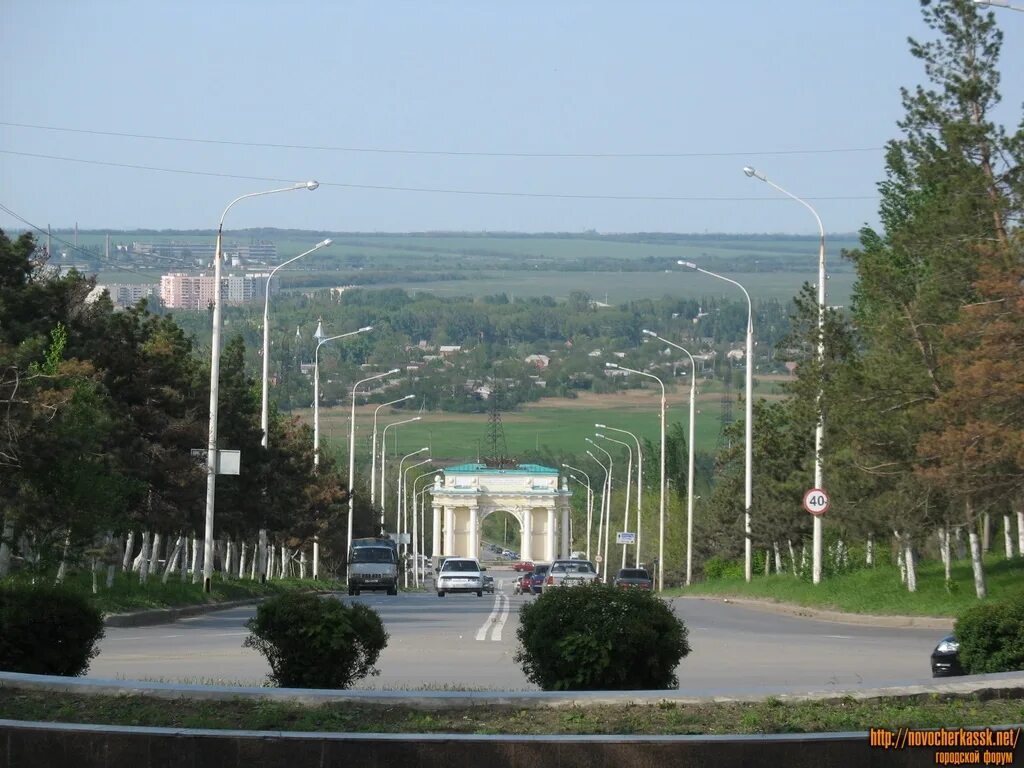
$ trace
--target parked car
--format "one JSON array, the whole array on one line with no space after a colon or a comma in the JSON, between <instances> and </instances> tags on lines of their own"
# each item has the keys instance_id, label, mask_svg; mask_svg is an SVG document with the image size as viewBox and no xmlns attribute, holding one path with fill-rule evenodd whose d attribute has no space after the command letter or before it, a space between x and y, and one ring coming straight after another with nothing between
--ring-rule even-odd
<instances>
[{"instance_id":1,"label":"parked car","mask_svg":"<svg viewBox=\"0 0 1024 768\"><path fill-rule=\"evenodd\" d=\"M482 568L476 559L451 557L445 560L441 566L437 576L436 585L438 597L444 597L451 592L475 592L478 597L482 597L484 586L483 581L485 568Z\"/></svg>"},{"instance_id":2,"label":"parked car","mask_svg":"<svg viewBox=\"0 0 1024 768\"><path fill-rule=\"evenodd\" d=\"M516 579L513 586L513 594L532 594L531 585L532 572L518 577Z\"/></svg>"},{"instance_id":3,"label":"parked car","mask_svg":"<svg viewBox=\"0 0 1024 768\"><path fill-rule=\"evenodd\" d=\"M483 576L483 591L487 593L493 594L495 590L494 581L493 577L485 574Z\"/></svg>"},{"instance_id":4,"label":"parked car","mask_svg":"<svg viewBox=\"0 0 1024 768\"><path fill-rule=\"evenodd\" d=\"M933 677L960 675L966 674L959 661L959 643L953 635L948 635L941 640L931 654L931 667Z\"/></svg>"},{"instance_id":5,"label":"parked car","mask_svg":"<svg viewBox=\"0 0 1024 768\"><path fill-rule=\"evenodd\" d=\"M550 564L536 564L530 575L530 590L532 594L541 594L545 578L550 568Z\"/></svg>"},{"instance_id":6,"label":"parked car","mask_svg":"<svg viewBox=\"0 0 1024 768\"><path fill-rule=\"evenodd\" d=\"M513 566L513 570L517 572L530 572L534 570L534 563L530 561L518 561Z\"/></svg>"},{"instance_id":7,"label":"parked car","mask_svg":"<svg viewBox=\"0 0 1024 768\"><path fill-rule=\"evenodd\" d=\"M595 565L587 560L556 560L552 563L543 583L543 589L562 586L577 586L591 583L599 579Z\"/></svg>"},{"instance_id":8,"label":"parked car","mask_svg":"<svg viewBox=\"0 0 1024 768\"><path fill-rule=\"evenodd\" d=\"M653 581L649 573L646 569L636 568L626 568L618 571L613 580L613 585L620 588L635 588L649 590L653 589Z\"/></svg>"}]
</instances>

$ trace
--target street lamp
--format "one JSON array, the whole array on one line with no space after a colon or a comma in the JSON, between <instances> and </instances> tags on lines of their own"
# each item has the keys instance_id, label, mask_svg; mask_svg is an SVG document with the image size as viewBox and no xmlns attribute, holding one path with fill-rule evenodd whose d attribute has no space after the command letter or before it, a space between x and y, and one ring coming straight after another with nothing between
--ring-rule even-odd
<instances>
[{"instance_id":1,"label":"street lamp","mask_svg":"<svg viewBox=\"0 0 1024 768\"><path fill-rule=\"evenodd\" d=\"M579 479L577 476L567 472L567 477L575 481L586 489L587 493L587 509L590 510L592 492L589 483ZM572 540L571 532L572 528L570 519L570 551L572 548L571 546Z\"/></svg>"},{"instance_id":2,"label":"street lamp","mask_svg":"<svg viewBox=\"0 0 1024 768\"><path fill-rule=\"evenodd\" d=\"M397 485L396 512L396 532L400 539L403 530L402 521L403 506L403 486L402 482L403 476L403 465L405 460L418 455L429 450L427 446L423 447L406 455L400 459Z\"/></svg>"},{"instance_id":3,"label":"street lamp","mask_svg":"<svg viewBox=\"0 0 1024 768\"><path fill-rule=\"evenodd\" d=\"M389 428L421 420L421 416L411 417L411 418L390 423L383 428L382 433L380 461L381 516L381 527L383 536L384 524L384 519L386 503L385 467L386 451L386 433Z\"/></svg>"},{"instance_id":4,"label":"street lamp","mask_svg":"<svg viewBox=\"0 0 1024 768\"><path fill-rule=\"evenodd\" d=\"M687 548L686 571L686 586L690 586L692 575L693 514L693 508L694 496L693 492L694 476L695 436L695 412L696 374L695 361L691 353L681 346L659 336L652 331L644 329L642 333L669 345L685 353L691 362L691 382L689 400L688 472L687 495Z\"/></svg>"},{"instance_id":5,"label":"street lamp","mask_svg":"<svg viewBox=\"0 0 1024 768\"><path fill-rule=\"evenodd\" d=\"M629 532L628 521L629 505L631 497L631 484L633 463L632 446L625 442L617 439L609 437L601 433L595 433L596 437L610 441L626 447L628 454L626 499L624 511L624 519L623 528L624 532ZM624 543L623 548L621 568L626 568L626 562L628 545Z\"/></svg>"},{"instance_id":6,"label":"street lamp","mask_svg":"<svg viewBox=\"0 0 1024 768\"><path fill-rule=\"evenodd\" d=\"M376 488L376 460L377 438L377 420L379 412L382 408L410 400L415 398L415 394L410 394L400 398L377 406L374 411L371 452L371 506L375 504ZM381 519L381 534L383 534L383 516Z\"/></svg>"},{"instance_id":7,"label":"street lamp","mask_svg":"<svg viewBox=\"0 0 1024 768\"><path fill-rule=\"evenodd\" d=\"M371 376L358 381L353 385L350 422L349 449L348 501L347 540L347 551L351 550L353 534L354 500L355 441L355 425L356 415L355 410L357 389L360 385L401 372L397 367L388 371Z\"/></svg>"},{"instance_id":8,"label":"street lamp","mask_svg":"<svg viewBox=\"0 0 1024 768\"><path fill-rule=\"evenodd\" d=\"M752 492L752 427L753 423L752 402L753 340L752 305L749 293L741 284L734 280L701 268L694 263L680 260L678 264L734 285L742 290L748 305L748 321L746 338L745 451L745 578L748 583L752 579L752 543L751 520Z\"/></svg>"},{"instance_id":9,"label":"street lamp","mask_svg":"<svg viewBox=\"0 0 1024 768\"><path fill-rule=\"evenodd\" d=\"M403 530L407 535L410 532L408 519L409 515L407 494L408 486L408 472L415 468L431 462L432 458L428 457L420 461L405 468L400 478L401 488L400 492L401 514ZM415 532L416 522L414 508L413 513L413 532L410 538L410 542L413 546L413 551L415 555ZM406 568L405 579L404 587L408 588L408 568ZM405 544L405 555L408 564L409 544Z\"/></svg>"},{"instance_id":10,"label":"street lamp","mask_svg":"<svg viewBox=\"0 0 1024 768\"><path fill-rule=\"evenodd\" d=\"M265 299L263 317L263 348L262 371L261 412L262 446L267 449L269 441L269 394L268 389L269 367L269 302L271 281L278 270L319 249L330 245L332 241L329 238L321 241L308 250L284 262L273 269L267 279L265 290Z\"/></svg>"},{"instance_id":11,"label":"street lamp","mask_svg":"<svg viewBox=\"0 0 1024 768\"><path fill-rule=\"evenodd\" d=\"M578 472L586 477L587 499L587 515L586 538L586 559L590 560L590 543L592 522L593 504L593 491L589 474L578 468L563 463L562 467Z\"/></svg>"},{"instance_id":12,"label":"street lamp","mask_svg":"<svg viewBox=\"0 0 1024 768\"><path fill-rule=\"evenodd\" d=\"M637 535L635 549L635 556L634 567L639 567L640 563L641 531L642 531L642 496L643 484L642 479L643 457L641 446L639 439L634 433L626 430L610 427L604 424L595 424L595 427L629 435L635 441L637 452L637 501L636 505Z\"/></svg>"},{"instance_id":13,"label":"street lamp","mask_svg":"<svg viewBox=\"0 0 1024 768\"><path fill-rule=\"evenodd\" d=\"M598 559L598 571L600 571L601 563L604 559L601 554L602 533L603 531L605 503L608 495L608 489L610 485L610 468L608 467L589 450L585 452L605 471L605 479L602 490L601 508L599 514L599 521L597 541L597 554L595 559ZM589 548L589 538L588 540L588 550Z\"/></svg>"},{"instance_id":14,"label":"street lamp","mask_svg":"<svg viewBox=\"0 0 1024 768\"><path fill-rule=\"evenodd\" d=\"M413 480L412 488L413 516L413 533L412 537L413 551L413 561L414 585L419 587L419 566L421 553L423 548L420 544L418 536L422 533L423 526L419 525L418 518L417 492L416 485L422 478L433 476L437 473L434 469L420 475Z\"/></svg>"},{"instance_id":15,"label":"street lamp","mask_svg":"<svg viewBox=\"0 0 1024 768\"><path fill-rule=\"evenodd\" d=\"M660 415L660 491L658 576L658 591L663 591L664 552L665 500L666 481L665 468L666 435L665 426L666 397L664 382L657 376L650 373L629 368L608 362L605 367L621 370L627 373L633 373L651 378L658 382L661 388Z\"/></svg>"},{"instance_id":16,"label":"street lamp","mask_svg":"<svg viewBox=\"0 0 1024 768\"><path fill-rule=\"evenodd\" d=\"M204 592L209 593L212 587L213 561L213 535L217 462L217 443L219 388L220 338L222 312L221 289L223 224L228 211L241 200L253 197L303 189L314 190L320 185L315 180L281 188L246 194L233 199L224 210L220 219L215 243L214 264L214 278L210 383L210 405L208 431L207 472L207 492L205 516L203 573L204 583Z\"/></svg>"},{"instance_id":17,"label":"street lamp","mask_svg":"<svg viewBox=\"0 0 1024 768\"><path fill-rule=\"evenodd\" d=\"M824 383L824 326L826 306L825 235L821 219L817 212L808 202L784 189L770 180L762 173L748 166L743 169L746 175L764 182L781 193L804 206L815 218L819 231L818 290L818 341L817 348L819 387L816 397L817 420L815 432L815 457L814 488L824 490L823 463L824 418L822 402ZM821 577L822 539L822 520L820 515L814 515L813 520L813 534L812 583L819 584Z\"/></svg>"},{"instance_id":18,"label":"street lamp","mask_svg":"<svg viewBox=\"0 0 1024 768\"><path fill-rule=\"evenodd\" d=\"M604 571L603 578L607 582L607 566L609 555L608 548L609 530L611 526L611 511L613 472L613 460L611 454L588 437L584 437L585 441L589 443L603 453L608 459L608 469L606 502L602 506L605 511L602 515L602 520L604 523L603 550L600 541L601 538L599 534L599 549L603 554L603 561Z\"/></svg>"},{"instance_id":19,"label":"street lamp","mask_svg":"<svg viewBox=\"0 0 1024 768\"><path fill-rule=\"evenodd\" d=\"M1015 5L1010 3L1009 0L974 0L975 4L983 7L987 7L991 6L996 7L1005 8L1016 11L1024 12L1024 6Z\"/></svg>"}]
</instances>

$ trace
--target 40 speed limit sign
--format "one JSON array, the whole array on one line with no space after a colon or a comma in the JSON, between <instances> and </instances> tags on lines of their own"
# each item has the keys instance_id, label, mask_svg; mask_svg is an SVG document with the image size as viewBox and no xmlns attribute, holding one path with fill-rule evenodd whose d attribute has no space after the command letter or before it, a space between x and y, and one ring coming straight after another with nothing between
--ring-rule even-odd
<instances>
[{"instance_id":1,"label":"40 speed limit sign","mask_svg":"<svg viewBox=\"0 0 1024 768\"><path fill-rule=\"evenodd\" d=\"M819 516L825 513L828 509L830 504L830 500L827 493L822 489L816 488L812 488L805 493L803 499L803 506L806 511L815 516Z\"/></svg>"}]
</instances>

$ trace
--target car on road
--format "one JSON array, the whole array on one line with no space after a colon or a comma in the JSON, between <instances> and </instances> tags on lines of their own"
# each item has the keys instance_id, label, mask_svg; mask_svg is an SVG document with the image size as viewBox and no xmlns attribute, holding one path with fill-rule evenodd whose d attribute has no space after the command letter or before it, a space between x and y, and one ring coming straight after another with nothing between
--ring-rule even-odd
<instances>
[{"instance_id":1,"label":"car on road","mask_svg":"<svg viewBox=\"0 0 1024 768\"><path fill-rule=\"evenodd\" d=\"M534 570L534 563L530 561L519 561L512 566L514 571L519 572L530 572Z\"/></svg>"},{"instance_id":2,"label":"car on road","mask_svg":"<svg viewBox=\"0 0 1024 768\"><path fill-rule=\"evenodd\" d=\"M487 593L493 594L495 592L495 588L494 581L493 577L485 574L483 576L483 591Z\"/></svg>"},{"instance_id":3,"label":"car on road","mask_svg":"<svg viewBox=\"0 0 1024 768\"><path fill-rule=\"evenodd\" d=\"M646 590L651 590L653 587L653 581L649 573L646 569L636 568L625 568L618 571L613 580L613 585L620 588L634 588Z\"/></svg>"},{"instance_id":4,"label":"car on road","mask_svg":"<svg viewBox=\"0 0 1024 768\"><path fill-rule=\"evenodd\" d=\"M531 579L532 573L527 573L516 578L513 587L513 594L531 594Z\"/></svg>"},{"instance_id":5,"label":"car on road","mask_svg":"<svg viewBox=\"0 0 1024 768\"><path fill-rule=\"evenodd\" d=\"M530 590L532 594L541 594L545 578L550 568L550 564L535 564L534 569L530 575Z\"/></svg>"},{"instance_id":6,"label":"car on road","mask_svg":"<svg viewBox=\"0 0 1024 768\"><path fill-rule=\"evenodd\" d=\"M578 560L568 559L553 561L543 583L543 589L562 586L577 586L592 583L600 579L595 565L587 560Z\"/></svg>"},{"instance_id":7,"label":"car on road","mask_svg":"<svg viewBox=\"0 0 1024 768\"><path fill-rule=\"evenodd\" d=\"M444 597L449 593L460 593L473 592L479 597L483 597L484 585L484 573L486 569L481 566L478 560L471 558L448 557L443 563L437 575L436 586L438 597Z\"/></svg>"},{"instance_id":8,"label":"car on road","mask_svg":"<svg viewBox=\"0 0 1024 768\"><path fill-rule=\"evenodd\" d=\"M933 651L930 658L933 677L960 675L966 674L959 661L959 643L953 635L948 635L939 642Z\"/></svg>"}]
</instances>

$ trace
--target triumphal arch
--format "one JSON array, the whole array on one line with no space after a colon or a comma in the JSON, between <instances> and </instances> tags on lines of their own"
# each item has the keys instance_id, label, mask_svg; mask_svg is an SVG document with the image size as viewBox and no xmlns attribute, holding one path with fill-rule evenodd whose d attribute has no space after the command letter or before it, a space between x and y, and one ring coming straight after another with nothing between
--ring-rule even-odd
<instances>
[{"instance_id":1,"label":"triumphal arch","mask_svg":"<svg viewBox=\"0 0 1024 768\"><path fill-rule=\"evenodd\" d=\"M493 512L506 512L519 522L521 529L521 560L550 560L568 557L570 550L570 490L557 469L535 464L522 464L511 467L492 467L484 463L469 463L449 467L436 477L432 492L433 522L433 551L436 556L478 557L481 543L480 536L482 521Z\"/></svg>"}]
</instances>

